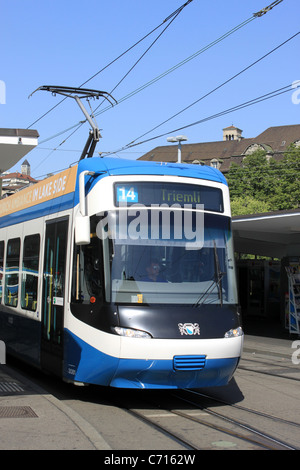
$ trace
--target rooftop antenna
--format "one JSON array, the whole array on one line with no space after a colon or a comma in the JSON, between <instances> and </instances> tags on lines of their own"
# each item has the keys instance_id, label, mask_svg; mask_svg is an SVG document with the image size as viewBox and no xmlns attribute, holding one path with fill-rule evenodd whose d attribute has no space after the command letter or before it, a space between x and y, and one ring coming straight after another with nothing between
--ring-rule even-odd
<instances>
[{"instance_id":1,"label":"rooftop antenna","mask_svg":"<svg viewBox=\"0 0 300 470\"><path fill-rule=\"evenodd\" d=\"M67 97L74 98L92 128L89 133L89 136L86 143L80 158L80 160L92 157L97 143L101 137L99 129L94 116L92 120L92 118L85 108L81 101L80 97L88 99L89 98L99 99L99 97L102 97L109 101L112 106L118 102L108 93L104 91L89 89L72 87L58 86L53 86L45 85L36 89L29 97L33 95L37 91L42 90L51 92L54 96L57 94L63 95Z\"/></svg>"}]
</instances>

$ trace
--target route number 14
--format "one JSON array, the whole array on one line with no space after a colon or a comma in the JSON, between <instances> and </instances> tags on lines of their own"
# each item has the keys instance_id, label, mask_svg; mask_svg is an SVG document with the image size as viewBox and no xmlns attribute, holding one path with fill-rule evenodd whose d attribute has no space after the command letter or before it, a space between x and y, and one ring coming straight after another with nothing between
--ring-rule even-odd
<instances>
[{"instance_id":1,"label":"route number 14","mask_svg":"<svg viewBox=\"0 0 300 470\"><path fill-rule=\"evenodd\" d=\"M117 188L117 201L120 202L127 202L134 203L138 202L138 194L134 187L123 186Z\"/></svg>"}]
</instances>

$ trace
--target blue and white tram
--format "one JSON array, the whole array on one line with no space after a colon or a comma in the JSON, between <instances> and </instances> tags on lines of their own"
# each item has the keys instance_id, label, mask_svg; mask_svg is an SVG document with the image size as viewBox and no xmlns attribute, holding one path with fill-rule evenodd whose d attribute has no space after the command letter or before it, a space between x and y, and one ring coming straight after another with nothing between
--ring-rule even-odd
<instances>
[{"instance_id":1,"label":"blue and white tram","mask_svg":"<svg viewBox=\"0 0 300 470\"><path fill-rule=\"evenodd\" d=\"M70 168L0 201L0 268L1 272L0 339L5 341L7 351L70 382L127 388L192 388L227 384L236 369L242 351L243 333L238 309L228 185L222 174L211 167L183 164L171 164L102 158L87 158Z\"/></svg>"}]
</instances>

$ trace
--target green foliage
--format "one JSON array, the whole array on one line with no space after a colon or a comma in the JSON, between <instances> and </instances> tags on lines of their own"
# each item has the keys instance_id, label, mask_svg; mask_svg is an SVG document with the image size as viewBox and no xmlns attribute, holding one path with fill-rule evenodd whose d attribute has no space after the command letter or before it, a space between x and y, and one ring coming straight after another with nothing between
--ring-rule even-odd
<instances>
[{"instance_id":1,"label":"green foliage","mask_svg":"<svg viewBox=\"0 0 300 470\"><path fill-rule=\"evenodd\" d=\"M250 196L244 196L246 197L241 196L241 197L232 198L231 205L232 216L244 215L249 214L262 213L271 211L271 207L267 202L258 200Z\"/></svg>"},{"instance_id":2,"label":"green foliage","mask_svg":"<svg viewBox=\"0 0 300 470\"><path fill-rule=\"evenodd\" d=\"M263 212L287 209L293 209L300 206L300 186L299 181L300 159L300 148L291 145L283 157L281 161L276 161L272 158L266 158L266 152L259 150L244 158L241 166L233 163L229 171L226 175L230 190L232 211L233 215L242 215Z\"/></svg>"}]
</instances>

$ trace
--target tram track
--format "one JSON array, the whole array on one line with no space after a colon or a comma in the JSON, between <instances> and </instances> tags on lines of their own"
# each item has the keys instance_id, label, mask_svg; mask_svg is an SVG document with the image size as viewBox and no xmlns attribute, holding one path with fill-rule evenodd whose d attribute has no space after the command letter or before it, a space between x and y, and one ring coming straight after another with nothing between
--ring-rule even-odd
<instances>
[{"instance_id":1,"label":"tram track","mask_svg":"<svg viewBox=\"0 0 300 470\"><path fill-rule=\"evenodd\" d=\"M224 405L234 409L239 410L255 415L283 424L296 427L296 428L300 429L300 423L299 423L276 416L267 414L267 413L257 410L251 409L247 407L241 405L233 404L215 397L202 393L195 391L189 390L185 390L185 392L194 394L199 396L210 400L218 404Z\"/></svg>"},{"instance_id":2,"label":"tram track","mask_svg":"<svg viewBox=\"0 0 300 470\"><path fill-rule=\"evenodd\" d=\"M141 412L137 410L133 409L127 409L127 412L141 420L145 423L153 427L181 445L187 450L200 450L200 447L195 445L189 440L184 438L177 432L170 431L170 430L154 421L155 415L156 414L152 415L152 419Z\"/></svg>"},{"instance_id":3,"label":"tram track","mask_svg":"<svg viewBox=\"0 0 300 470\"><path fill-rule=\"evenodd\" d=\"M279 370L271 371L267 371L262 369L260 370L254 368L254 367L243 365L239 365L239 369L245 371L266 375L274 377L278 377L284 379L290 380L298 382L300 381L300 376L298 377L287 376L286 374L290 372L290 373L294 373L294 371L291 367L287 372L287 368L283 368L278 371ZM266 365L267 366L268 364L261 361L260 364ZM256 360L254 364L257 364Z\"/></svg>"},{"instance_id":4,"label":"tram track","mask_svg":"<svg viewBox=\"0 0 300 470\"><path fill-rule=\"evenodd\" d=\"M167 391L126 391L101 389L101 398L97 387L74 389L46 378L42 377L43 386L47 386L49 380L50 390L81 415L110 442L113 448L118 445L119 438L112 437L112 423L103 426L100 421L105 417L115 423L118 428L125 430L128 426L125 416L128 415L131 427L130 443L137 442L138 446L146 444L145 435L149 436L151 440L147 442L146 447L138 448L152 448L152 441L154 434L157 443L161 441L166 443L170 449L182 449L186 451L209 450L219 448L231 448L235 450L299 450L298 446L300 431L300 423L256 409L227 401L223 398L213 396L217 391L190 390L190 389ZM126 449L129 441L124 435L121 439ZM119 409L119 412L109 410ZM100 412L102 419L98 419Z\"/></svg>"},{"instance_id":5,"label":"tram track","mask_svg":"<svg viewBox=\"0 0 300 470\"><path fill-rule=\"evenodd\" d=\"M172 406L155 402L147 402L139 405L145 407L144 410L133 408L128 405L122 405L129 413L180 443L188 450L204 450L213 448L214 443L225 443L230 444L237 449L288 450L296 450L297 448L270 434L252 426L240 420L215 411L205 405L197 403L189 398L182 397L182 393L190 395L193 391L185 390L186 391L173 393L169 396L176 400ZM213 397L206 396L198 393L198 397L208 399L213 403ZM291 423L285 420L278 420L287 425L299 426L296 423ZM181 420L176 422L172 419L172 425L170 425L170 417L176 417ZM204 437L207 433L212 443L206 442ZM237 409L251 413L253 411L237 407ZM189 429L185 437L183 434L185 429ZM183 408L182 403L184 403L184 407L188 406L188 410ZM263 416L270 419L271 417L265 414ZM198 436L203 436L200 442ZM215 399L214 404L219 401ZM231 405L226 404L230 409ZM226 441L229 437L230 441Z\"/></svg>"},{"instance_id":6,"label":"tram track","mask_svg":"<svg viewBox=\"0 0 300 470\"><path fill-rule=\"evenodd\" d=\"M176 397L190 405L192 405L204 410L210 416L230 425L233 425L234 429L232 430L223 426L212 424L204 420L196 420L205 426L209 426L250 443L256 444L260 447L271 450L298 450L297 448L275 437L248 424L245 424L244 420L238 419L238 420L227 415L213 410L208 407L185 398L176 396ZM213 397L188 390L183 391L188 394L195 393L200 397L208 399L212 403L222 403L228 407L230 411L232 407L238 410L252 414L257 414L273 421L277 421L288 425L300 427L299 424L275 417L236 405L232 405L228 403L218 400ZM255 437L251 437L235 430L235 427L244 431L251 434Z\"/></svg>"},{"instance_id":7,"label":"tram track","mask_svg":"<svg viewBox=\"0 0 300 470\"><path fill-rule=\"evenodd\" d=\"M237 369L241 370L275 377L283 378L294 381L300 381L300 370L298 366L292 362L292 356L287 354L273 353L272 354L260 351L249 353L244 351L243 355Z\"/></svg>"},{"instance_id":8,"label":"tram track","mask_svg":"<svg viewBox=\"0 0 300 470\"><path fill-rule=\"evenodd\" d=\"M160 402L155 404L157 411L151 414L142 412L128 407L128 411L140 419L164 433L175 439L187 448L195 450L213 448L193 439L182 438L182 431L187 425L182 423L175 426L171 432L169 426L162 422L163 414L180 418L187 423L195 423L200 429L193 434L203 435L202 429L207 428L220 437L221 442L228 438L236 443L236 448L278 450L299 450L298 439L291 436L300 434L300 423L289 419L238 404L234 404L197 391L189 390L182 390L171 394L173 398L190 406L189 410L183 410L180 403L169 406L164 405ZM279 359L274 362L274 358L256 358L243 358L244 364L238 366L241 371L258 374L286 381L296 382L300 380L297 369L281 362L290 358ZM197 409L205 416L191 416L197 413ZM197 396L200 403L191 398ZM160 417L160 423L156 419Z\"/></svg>"},{"instance_id":9,"label":"tram track","mask_svg":"<svg viewBox=\"0 0 300 470\"><path fill-rule=\"evenodd\" d=\"M193 390L167 391L122 394L114 390L104 396L107 406L112 406L124 411L131 417L140 421L174 443L176 447L180 446L183 450L194 451L215 449L217 445L231 445L233 450L296 450L300 449L272 432L273 425L300 430L300 423L295 422L257 410L252 409L238 404L233 404L208 394ZM95 415L99 405L96 387L86 391L85 400L95 405ZM260 427L252 424L254 416L262 420ZM269 426L264 426L268 420L271 424L271 431ZM73 404L77 410L76 404L73 400Z\"/></svg>"}]
</instances>

